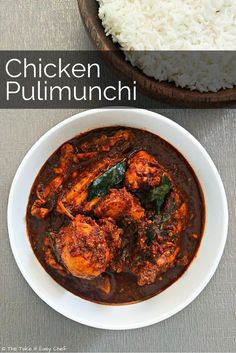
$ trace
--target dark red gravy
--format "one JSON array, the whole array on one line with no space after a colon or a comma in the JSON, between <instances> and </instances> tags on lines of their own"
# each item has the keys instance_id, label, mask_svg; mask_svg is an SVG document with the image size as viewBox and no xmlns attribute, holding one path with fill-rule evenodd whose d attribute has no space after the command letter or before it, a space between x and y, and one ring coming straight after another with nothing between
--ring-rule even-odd
<instances>
[{"instance_id":1,"label":"dark red gravy","mask_svg":"<svg viewBox=\"0 0 236 353\"><path fill-rule=\"evenodd\" d=\"M130 303L145 300L159 293L168 287L178 279L186 270L197 253L203 234L205 218L205 209L204 200L201 188L194 171L186 160L174 147L158 136L144 130L124 128L133 132L134 138L128 151L124 152L124 158L136 151L143 149L155 156L160 163L171 173L178 188L185 194L188 199L189 211L191 214L191 218L186 228L181 236L181 255L188 254L189 262L185 265L177 266L173 267L157 278L156 282L152 284L141 286L137 285L136 276L130 273L113 273L109 271L105 274L110 276L112 285L112 292L107 296L94 286L93 280L88 280L77 278L71 275L62 276L58 271L49 266L45 260L45 256L43 243L48 231L52 229L57 230L68 223L67 217L58 213L54 210L44 220L39 220L30 214L31 207L36 198L36 187L39 182L44 185L52 179L52 169L58 162L60 154L59 149L53 153L41 169L33 185L29 198L27 209L27 226L29 239L34 252L38 260L51 277L58 283L70 292L87 300L104 304L119 304ZM107 127L109 128L97 129L78 136L69 141L75 148L84 141L103 134L110 135L122 127ZM79 171L88 165L89 161L84 161L79 164L77 170ZM197 239L192 237L193 232L200 235ZM97 160L102 157L98 153Z\"/></svg>"}]
</instances>

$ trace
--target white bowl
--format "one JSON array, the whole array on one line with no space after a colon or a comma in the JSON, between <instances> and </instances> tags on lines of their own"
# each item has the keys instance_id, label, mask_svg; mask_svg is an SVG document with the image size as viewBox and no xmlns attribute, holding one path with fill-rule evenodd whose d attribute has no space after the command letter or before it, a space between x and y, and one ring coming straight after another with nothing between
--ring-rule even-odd
<instances>
[{"instance_id":1,"label":"white bowl","mask_svg":"<svg viewBox=\"0 0 236 353\"><path fill-rule=\"evenodd\" d=\"M26 155L17 171L10 191L8 207L8 227L11 246L17 264L25 279L41 299L54 309L69 318L86 325L105 329L132 329L147 326L161 321L175 314L184 308L195 299L208 283L213 275L221 258L227 237L228 219L227 199L221 179L214 164L208 154L196 139L182 127L170 120L158 114L149 111L137 109L115 109L106 109L92 110L78 114L56 125L38 140ZM27 235L25 218L28 199L32 185L41 167L54 151L66 141L83 132L96 128L113 125L120 125L137 128L145 129L160 136L178 149L188 161L194 170L202 187L205 199L206 213L206 220L203 238L198 252L187 271L173 284L161 293L150 299L136 304L121 306L106 306L89 302L74 295L55 282L46 272L40 264L34 254Z\"/></svg>"}]
</instances>

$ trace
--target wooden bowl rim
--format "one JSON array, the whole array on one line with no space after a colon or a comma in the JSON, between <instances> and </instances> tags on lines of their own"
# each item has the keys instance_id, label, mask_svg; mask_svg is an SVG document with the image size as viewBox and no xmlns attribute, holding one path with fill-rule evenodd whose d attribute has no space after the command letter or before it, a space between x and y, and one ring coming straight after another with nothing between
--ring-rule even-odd
<instances>
[{"instance_id":1,"label":"wooden bowl rim","mask_svg":"<svg viewBox=\"0 0 236 353\"><path fill-rule=\"evenodd\" d=\"M202 93L198 91L193 91L184 88L178 87L173 83L165 82L167 81L160 82L146 75L139 69L132 66L129 62L125 60L122 51L113 43L112 39L105 34L101 21L98 17L97 12L98 5L96 0L77 0L83 22L89 35L97 50L100 51L103 57L112 68L118 73L120 77L130 82L136 81L139 91L150 98L183 107L198 108L218 108L227 106L236 102L236 87L223 90L223 89L215 93L213 92Z\"/></svg>"}]
</instances>

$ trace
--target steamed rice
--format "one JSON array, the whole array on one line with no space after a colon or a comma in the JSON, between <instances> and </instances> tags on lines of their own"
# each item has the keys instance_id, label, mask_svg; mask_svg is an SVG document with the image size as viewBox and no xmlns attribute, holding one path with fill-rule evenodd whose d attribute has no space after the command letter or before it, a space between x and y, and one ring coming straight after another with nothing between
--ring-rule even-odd
<instances>
[{"instance_id":1,"label":"steamed rice","mask_svg":"<svg viewBox=\"0 0 236 353\"><path fill-rule=\"evenodd\" d=\"M99 16L102 21L106 34L111 35L114 42L118 42L126 54L127 59L134 65L142 69L146 74L155 78L160 81L165 80L175 82L177 86L186 87L192 90L196 89L202 92L209 91L217 91L223 88L232 88L236 83L236 72L235 53L229 52L225 55L215 55L209 50L236 50L236 0L99 0ZM184 50L197 51L204 50L204 53L194 55L179 52ZM176 51L169 53L159 52L165 50ZM144 51L158 51L151 54Z\"/></svg>"}]
</instances>

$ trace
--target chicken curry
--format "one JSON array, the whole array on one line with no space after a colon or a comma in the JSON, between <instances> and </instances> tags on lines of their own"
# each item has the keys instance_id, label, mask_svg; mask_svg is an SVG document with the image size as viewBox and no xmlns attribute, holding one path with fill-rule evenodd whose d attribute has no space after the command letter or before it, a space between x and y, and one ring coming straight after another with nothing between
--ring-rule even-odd
<instances>
[{"instance_id":1,"label":"chicken curry","mask_svg":"<svg viewBox=\"0 0 236 353\"><path fill-rule=\"evenodd\" d=\"M204 202L200 186L191 167L181 154L171 145L159 137L144 130L120 127L110 127L91 131L74 138L63 145L50 157L41 170L35 181L30 194L27 211L27 224L30 241L36 256L47 272L62 286L76 295L91 301L108 304L130 303L146 299L162 291L179 278L187 268L196 254L201 240L204 224Z\"/></svg>"}]
</instances>

